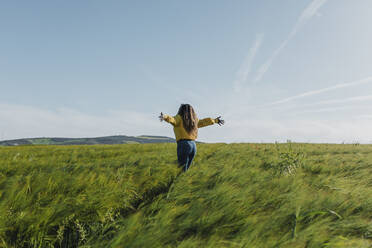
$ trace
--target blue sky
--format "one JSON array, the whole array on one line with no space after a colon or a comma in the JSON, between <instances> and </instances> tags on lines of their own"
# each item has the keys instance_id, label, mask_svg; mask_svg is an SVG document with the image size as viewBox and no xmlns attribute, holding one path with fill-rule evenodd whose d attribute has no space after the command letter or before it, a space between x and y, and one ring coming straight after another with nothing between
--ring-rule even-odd
<instances>
[{"instance_id":1,"label":"blue sky","mask_svg":"<svg viewBox=\"0 0 372 248\"><path fill-rule=\"evenodd\" d=\"M289 140L307 142L372 142L372 25L372 2L368 0L335 0L229 1L225 0L186 1L6 1L0 8L1 41L0 46L0 139L47 136L60 137L89 137L120 134L129 135L147 134L173 136L172 128L157 120L160 111L175 115L180 103L189 103L194 106L200 118L221 115L227 120L224 127L214 126L199 130L199 140L210 142L272 142Z\"/></svg>"}]
</instances>

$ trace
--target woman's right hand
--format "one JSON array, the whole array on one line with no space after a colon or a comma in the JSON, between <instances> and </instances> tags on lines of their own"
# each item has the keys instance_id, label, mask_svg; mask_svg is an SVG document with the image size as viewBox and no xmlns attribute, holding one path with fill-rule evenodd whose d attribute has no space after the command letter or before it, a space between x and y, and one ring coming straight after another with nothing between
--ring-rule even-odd
<instances>
[{"instance_id":1,"label":"woman's right hand","mask_svg":"<svg viewBox=\"0 0 372 248\"><path fill-rule=\"evenodd\" d=\"M215 119L218 125L219 123L220 127L222 124L223 126L225 122L222 118L221 120L221 116L220 116Z\"/></svg>"},{"instance_id":2,"label":"woman's right hand","mask_svg":"<svg viewBox=\"0 0 372 248\"><path fill-rule=\"evenodd\" d=\"M164 115L161 111L159 118L161 122L164 120Z\"/></svg>"}]
</instances>

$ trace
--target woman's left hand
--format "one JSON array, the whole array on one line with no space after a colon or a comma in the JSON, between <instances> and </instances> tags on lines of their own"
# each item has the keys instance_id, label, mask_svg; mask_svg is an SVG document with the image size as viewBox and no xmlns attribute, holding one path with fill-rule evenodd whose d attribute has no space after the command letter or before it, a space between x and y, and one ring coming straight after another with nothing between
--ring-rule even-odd
<instances>
[{"instance_id":1,"label":"woman's left hand","mask_svg":"<svg viewBox=\"0 0 372 248\"><path fill-rule=\"evenodd\" d=\"M220 116L216 118L217 122L217 124L221 125L219 126L224 125L225 122L222 118L221 120L221 116Z\"/></svg>"}]
</instances>

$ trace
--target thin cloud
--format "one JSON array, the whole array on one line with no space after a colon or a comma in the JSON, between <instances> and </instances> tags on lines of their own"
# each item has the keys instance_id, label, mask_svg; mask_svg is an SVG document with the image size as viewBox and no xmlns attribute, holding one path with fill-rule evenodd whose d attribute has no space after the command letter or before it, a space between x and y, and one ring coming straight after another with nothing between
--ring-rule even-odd
<instances>
[{"instance_id":1,"label":"thin cloud","mask_svg":"<svg viewBox=\"0 0 372 248\"><path fill-rule=\"evenodd\" d=\"M234 91L238 93L241 89L242 85L246 82L250 72L251 72L252 65L255 57L262 43L264 34L258 34L252 47L250 48L248 53L241 66L236 74L236 78L234 82Z\"/></svg>"},{"instance_id":2,"label":"thin cloud","mask_svg":"<svg viewBox=\"0 0 372 248\"><path fill-rule=\"evenodd\" d=\"M305 110L294 113L290 113L292 114L290 115L297 116L301 114L315 113L332 112L347 110L363 109L366 110L372 110L372 108L368 106L343 106L339 107L332 107L316 109Z\"/></svg>"},{"instance_id":3,"label":"thin cloud","mask_svg":"<svg viewBox=\"0 0 372 248\"><path fill-rule=\"evenodd\" d=\"M372 115L368 115L364 114L365 115L360 115L356 116L357 119L366 120L372 120Z\"/></svg>"},{"instance_id":4,"label":"thin cloud","mask_svg":"<svg viewBox=\"0 0 372 248\"><path fill-rule=\"evenodd\" d=\"M354 102L367 101L372 100L372 95L366 95L364 96L359 96L351 97L343 99L338 99L323 101L317 102L312 104L308 104L302 105L306 107L308 106L312 106L325 105L343 103L349 103Z\"/></svg>"},{"instance_id":5,"label":"thin cloud","mask_svg":"<svg viewBox=\"0 0 372 248\"><path fill-rule=\"evenodd\" d=\"M299 23L304 22L310 19L315 15L319 12L317 11L329 0L313 0L302 13L300 17L299 18Z\"/></svg>"},{"instance_id":6,"label":"thin cloud","mask_svg":"<svg viewBox=\"0 0 372 248\"><path fill-rule=\"evenodd\" d=\"M224 136L220 138L222 130L215 128L211 129L211 140L216 139L213 137L218 137L217 142L224 138L228 142L273 142L275 141L284 142L288 139L297 142L333 143L350 142L370 143L372 135L372 119L365 118L364 120L357 121L351 118L344 121L334 120L317 120L312 118L306 119L298 119L294 118L282 119L258 119L242 120L238 118L229 120L229 126L224 127L223 132Z\"/></svg>"},{"instance_id":7,"label":"thin cloud","mask_svg":"<svg viewBox=\"0 0 372 248\"><path fill-rule=\"evenodd\" d=\"M164 128L164 124L160 123L157 117L159 113L146 113L123 110L110 110L100 115L94 115L81 112L76 110L63 108L55 110L42 109L37 107L0 103L0 120L0 131L3 139L9 139L33 137L92 137L121 134L132 136L146 134L173 136L171 129Z\"/></svg>"},{"instance_id":8,"label":"thin cloud","mask_svg":"<svg viewBox=\"0 0 372 248\"><path fill-rule=\"evenodd\" d=\"M300 105L293 105L279 106L281 105L276 106L278 109L278 111L286 111L301 108L306 108L325 105L339 104L342 103L355 103L365 101L371 101L372 99L372 95L366 95L364 96L358 96L341 99L337 99L331 100L321 101L313 103ZM323 110L314 110L316 111L309 110L311 112L322 112L336 110L341 109L337 107L333 108L326 108ZM348 106L347 109L358 107L354 105L351 106ZM302 113L303 113L308 110L306 110L301 112Z\"/></svg>"},{"instance_id":9,"label":"thin cloud","mask_svg":"<svg viewBox=\"0 0 372 248\"><path fill-rule=\"evenodd\" d=\"M0 122L0 127L3 139L9 139L31 137L92 137L117 134L132 135L150 134L155 135L163 135L173 137L173 130L158 121L157 114L123 111L109 111L102 115L92 115L69 109L49 110L29 106L6 104L0 104L0 119L5 121ZM370 142L372 135L372 119L368 115L360 116L360 122L350 118L341 122L337 120L312 120L290 119L278 120L270 118L264 119L251 116L242 118L240 114L228 120L228 124L222 127L214 126L207 129L200 130L199 140L211 142L269 142L290 140L304 142L351 142L356 140L362 143Z\"/></svg>"},{"instance_id":10,"label":"thin cloud","mask_svg":"<svg viewBox=\"0 0 372 248\"><path fill-rule=\"evenodd\" d=\"M372 83L372 77L367 77L367 78L347 83L340 84L329 87L311 91L299 94L295 96L290 97L279 100L266 105L264 106L271 106L288 102L306 97L307 97L320 94L331 91L343 88L350 87L358 86L363 84Z\"/></svg>"},{"instance_id":11,"label":"thin cloud","mask_svg":"<svg viewBox=\"0 0 372 248\"><path fill-rule=\"evenodd\" d=\"M318 13L318 10L329 0L313 0L304 10L301 14L292 30L288 36L287 37L274 52L269 58L259 69L256 76L253 81L255 83L259 82L270 68L273 62L276 58L282 51L287 45L289 42L296 34L312 17Z\"/></svg>"}]
</instances>

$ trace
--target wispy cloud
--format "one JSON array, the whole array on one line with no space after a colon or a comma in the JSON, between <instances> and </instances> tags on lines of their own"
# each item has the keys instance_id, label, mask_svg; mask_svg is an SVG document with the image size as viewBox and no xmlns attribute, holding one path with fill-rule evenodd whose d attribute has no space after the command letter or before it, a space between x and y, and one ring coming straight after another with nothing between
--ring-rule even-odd
<instances>
[{"instance_id":1,"label":"wispy cloud","mask_svg":"<svg viewBox=\"0 0 372 248\"><path fill-rule=\"evenodd\" d=\"M299 18L299 24L303 24L305 22L309 19L311 18L318 13L318 10L329 0L313 0L305 9L302 13L300 17Z\"/></svg>"},{"instance_id":2,"label":"wispy cloud","mask_svg":"<svg viewBox=\"0 0 372 248\"><path fill-rule=\"evenodd\" d=\"M235 93L240 91L243 84L247 81L249 74L251 71L253 62L256 55L262 43L264 34L258 34L256 37L255 41L251 48L250 48L248 53L236 74L236 78L234 82L234 89Z\"/></svg>"},{"instance_id":3,"label":"wispy cloud","mask_svg":"<svg viewBox=\"0 0 372 248\"><path fill-rule=\"evenodd\" d=\"M358 96L341 99L337 99L322 101L317 102L310 104L309 104L302 105L306 107L311 106L327 105L332 104L344 103L348 103L364 101L368 101L372 100L372 95L366 95L362 96Z\"/></svg>"},{"instance_id":4,"label":"wispy cloud","mask_svg":"<svg viewBox=\"0 0 372 248\"><path fill-rule=\"evenodd\" d=\"M254 83L259 82L270 68L273 62L276 58L282 51L287 45L290 41L297 33L312 17L318 13L318 10L329 0L313 0L304 10L299 17L295 25L290 33L287 37L274 52L269 58L259 69L256 76L253 81Z\"/></svg>"},{"instance_id":5,"label":"wispy cloud","mask_svg":"<svg viewBox=\"0 0 372 248\"><path fill-rule=\"evenodd\" d=\"M50 110L29 106L10 104L4 104L0 103L0 128L1 138L6 139L33 137L91 137L122 134L127 135L136 135L147 134L173 136L173 132L170 128L166 128L163 123L158 122L158 113L147 113L122 110L110 110L100 115L94 115L81 112L76 110L63 108L55 110Z\"/></svg>"},{"instance_id":6,"label":"wispy cloud","mask_svg":"<svg viewBox=\"0 0 372 248\"><path fill-rule=\"evenodd\" d=\"M211 137L210 140L218 142L225 139L229 142L273 142L275 141L284 142L288 139L293 141L300 142L334 143L349 142L372 143L372 119L366 117L357 121L353 118L341 122L338 120L318 120L313 118L303 119L294 118L286 119L257 119L253 118L249 120L233 119L229 120L228 125L222 129L218 128L211 128L210 134L204 137Z\"/></svg>"},{"instance_id":7,"label":"wispy cloud","mask_svg":"<svg viewBox=\"0 0 372 248\"><path fill-rule=\"evenodd\" d=\"M372 109L370 106L340 106L336 107L332 107L322 108L315 109L303 110L296 112L290 113L290 115L295 116L301 115L302 114L315 113L332 112L350 110L356 110L371 111Z\"/></svg>"},{"instance_id":8,"label":"wispy cloud","mask_svg":"<svg viewBox=\"0 0 372 248\"><path fill-rule=\"evenodd\" d=\"M335 90L343 88L350 87L358 86L363 84L372 83L372 77L367 77L367 78L351 82L339 84L333 86L320 89L306 92L290 97L285 98L268 104L264 106L271 106L288 102L306 97L307 97Z\"/></svg>"},{"instance_id":9,"label":"wispy cloud","mask_svg":"<svg viewBox=\"0 0 372 248\"><path fill-rule=\"evenodd\" d=\"M327 112L337 110L350 109L354 109L364 107L368 107L369 109L368 105L358 106L354 105L353 103L361 102L366 101L372 101L372 95L366 95L362 96L358 96L340 99L336 99L330 100L320 101L307 104L297 105L288 105L284 106L280 105L273 106L277 108L276 112L277 111L286 112L288 113L288 110L299 109L299 108L303 109L307 109L313 107L318 107L324 105L328 105L344 103L350 103L353 105L350 105L342 107L334 107L332 108L330 107L313 110L310 109L301 111L301 113L316 112ZM298 113L294 113L295 116Z\"/></svg>"},{"instance_id":10,"label":"wispy cloud","mask_svg":"<svg viewBox=\"0 0 372 248\"><path fill-rule=\"evenodd\" d=\"M156 135L163 135L173 137L173 130L165 124L158 121L157 114L123 111L109 111L101 115L92 115L69 109L49 110L28 106L0 103L0 125L3 139L7 139L31 137L91 137L116 134L133 135L149 134ZM371 115L358 116L359 120L349 119L342 122L334 120L312 120L289 119L279 120L269 117L264 119L251 116L247 119L242 119L240 115L228 119L226 125L222 127L216 125L200 130L199 140L211 142L268 142L292 140L306 142L340 142L345 141L349 142L356 141L367 143L372 141L372 122Z\"/></svg>"},{"instance_id":11,"label":"wispy cloud","mask_svg":"<svg viewBox=\"0 0 372 248\"><path fill-rule=\"evenodd\" d=\"M366 120L372 120L372 115L364 114L363 115L359 115L356 117L357 119Z\"/></svg>"}]
</instances>

